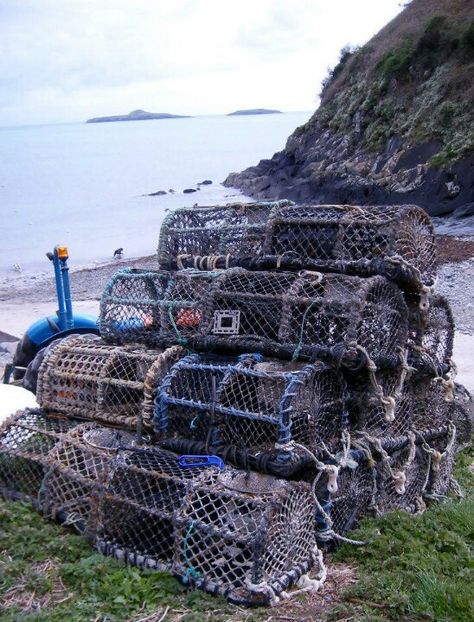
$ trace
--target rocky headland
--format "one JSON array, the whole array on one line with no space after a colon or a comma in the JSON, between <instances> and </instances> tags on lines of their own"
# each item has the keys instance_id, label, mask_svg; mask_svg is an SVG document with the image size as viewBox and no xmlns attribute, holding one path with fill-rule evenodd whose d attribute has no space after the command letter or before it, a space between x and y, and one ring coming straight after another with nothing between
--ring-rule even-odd
<instances>
[{"instance_id":1,"label":"rocky headland","mask_svg":"<svg viewBox=\"0 0 474 622\"><path fill-rule=\"evenodd\" d=\"M191 118L186 115L177 115L166 113L154 113L141 110L135 110L125 115L120 115L99 117L88 119L85 123L100 123L109 122L132 121L159 119L186 118Z\"/></svg>"},{"instance_id":2,"label":"rocky headland","mask_svg":"<svg viewBox=\"0 0 474 622\"><path fill-rule=\"evenodd\" d=\"M261 108L257 108L259 109L254 109L238 110L230 113L226 116L237 116L253 115L276 114L282 114L281 110L276 110Z\"/></svg>"},{"instance_id":3,"label":"rocky headland","mask_svg":"<svg viewBox=\"0 0 474 622\"><path fill-rule=\"evenodd\" d=\"M417 203L434 216L452 215L459 218L474 214L474 3L470 0L413 0L401 13L360 49L345 48L341 53L339 64L329 73L322 86L320 106L307 123L294 131L283 150L240 173L231 173L224 182L225 186L235 187L256 198L288 198L300 202L367 204L392 204Z\"/></svg>"}]
</instances>

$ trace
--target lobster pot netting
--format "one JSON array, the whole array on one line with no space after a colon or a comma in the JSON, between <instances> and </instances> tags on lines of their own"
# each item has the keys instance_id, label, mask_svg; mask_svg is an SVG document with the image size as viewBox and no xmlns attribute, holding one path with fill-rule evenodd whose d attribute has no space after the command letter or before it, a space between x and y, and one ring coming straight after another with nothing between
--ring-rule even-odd
<instances>
[{"instance_id":1,"label":"lobster pot netting","mask_svg":"<svg viewBox=\"0 0 474 622\"><path fill-rule=\"evenodd\" d=\"M436 294L427 298L427 309L420 309L420 302L408 301L409 319L409 355L410 363L420 372L431 376L445 373L450 370L453 351L454 331L454 320L448 300L443 296Z\"/></svg>"},{"instance_id":2,"label":"lobster pot netting","mask_svg":"<svg viewBox=\"0 0 474 622\"><path fill-rule=\"evenodd\" d=\"M267 604L309 570L316 561L314 522L315 506L308 486L303 483L292 483L253 473L247 473L227 467L223 469L180 466L176 456L168 452L156 450L147 452L121 452L117 461L117 467L100 501L97 544L99 550L143 567L169 570L185 582L215 594L221 594L233 602L248 605Z\"/></svg>"},{"instance_id":3,"label":"lobster pot netting","mask_svg":"<svg viewBox=\"0 0 474 622\"><path fill-rule=\"evenodd\" d=\"M309 365L279 361L261 361L259 355L243 355L236 359L211 358L196 354L184 358L174 365L164 382L155 403L154 429L164 446L181 453L215 453L239 466L282 476L288 476L303 468L311 459L304 447L315 451L323 440L329 447L337 447L346 422L344 383L341 374L322 363Z\"/></svg>"},{"instance_id":4,"label":"lobster pot netting","mask_svg":"<svg viewBox=\"0 0 474 622\"><path fill-rule=\"evenodd\" d=\"M115 449L123 444L133 444L133 438L129 433L107 428L97 428L95 423L86 423L77 427L75 431L63 439L49 454L49 468L43 483L40 499L40 506L45 515L61 522L72 525L82 533L89 534L94 532L94 513L96 509L96 499L113 468L115 461Z\"/></svg>"},{"instance_id":5,"label":"lobster pot netting","mask_svg":"<svg viewBox=\"0 0 474 622\"><path fill-rule=\"evenodd\" d=\"M182 271L173 274L157 272L121 271L114 276L105 289L101 305L101 333L107 340L140 341L153 345L165 345L175 342L206 351L245 352L254 350L281 358L305 359L326 358L353 365L370 357L379 366L394 366L399 364L401 351L406 345L408 334L406 305L398 288L381 277L364 279L338 275L325 275L318 273L252 272L237 268L219 272ZM151 283L159 283L163 291L154 288L156 298L143 299L124 292L153 290Z\"/></svg>"},{"instance_id":6,"label":"lobster pot netting","mask_svg":"<svg viewBox=\"0 0 474 622\"><path fill-rule=\"evenodd\" d=\"M160 268L167 270L175 270L181 266L183 260L202 256L253 255L261 252L267 221L272 208L292 205L291 201L282 201L263 203L237 203L224 206L185 208L175 210L166 217L161 227L158 249L158 259Z\"/></svg>"},{"instance_id":7,"label":"lobster pot netting","mask_svg":"<svg viewBox=\"0 0 474 622\"><path fill-rule=\"evenodd\" d=\"M433 225L424 210L415 206L392 206L370 207L348 206L300 206L292 208L283 207L273 210L268 226L264 247L264 255L296 255L303 264L307 259L326 264L328 268L356 274L381 274L391 279L432 286L435 274L435 255L436 249Z\"/></svg>"},{"instance_id":8,"label":"lobster pot netting","mask_svg":"<svg viewBox=\"0 0 474 622\"><path fill-rule=\"evenodd\" d=\"M354 528L362 517L370 512L373 504L376 491L376 470L362 451L350 450L345 466L338 466L337 477L334 477L334 470L319 470L314 488L319 503L319 507L316 518L316 532L318 541L328 541ZM335 466L335 460L331 460L329 466Z\"/></svg>"},{"instance_id":9,"label":"lobster pot netting","mask_svg":"<svg viewBox=\"0 0 474 622\"><path fill-rule=\"evenodd\" d=\"M451 486L456 447L456 432L454 426L449 425L422 433L410 433L395 439L371 437L365 434L352 439L352 449L345 453L342 460L335 456L325 463L319 463L314 488L319 507L316 521L317 537L321 542L333 539L356 526L359 520L366 515L379 515L395 509L402 509L411 513L423 511L425 499L438 498L447 494Z\"/></svg>"},{"instance_id":10,"label":"lobster pot netting","mask_svg":"<svg viewBox=\"0 0 474 622\"><path fill-rule=\"evenodd\" d=\"M427 214L422 209L415 206L397 206L365 207L342 205L312 205L308 206L277 206L270 212L264 236L257 239L252 249L248 242L240 245L238 236L235 243L217 252L213 244L188 244L186 253L182 247L175 246L175 251L165 255L166 262L159 264L170 269L178 267L223 268L239 266L249 269L271 270L280 268L290 270L307 269L364 276L380 274L398 282L411 291L423 291L424 286L433 286L435 274L435 240L433 226ZM208 239L212 238L211 231L218 237L221 225L220 220L208 221ZM160 239L160 248L172 248L171 237L165 228Z\"/></svg>"},{"instance_id":11,"label":"lobster pot netting","mask_svg":"<svg viewBox=\"0 0 474 622\"><path fill-rule=\"evenodd\" d=\"M450 425L447 434L424 443L423 447L428 456L430 466L425 498L432 500L437 500L446 496L449 492L453 484L453 473L458 445L458 437L455 425Z\"/></svg>"},{"instance_id":12,"label":"lobster pot netting","mask_svg":"<svg viewBox=\"0 0 474 622\"><path fill-rule=\"evenodd\" d=\"M47 414L39 409L27 409L6 420L0 430L0 493L3 497L27 501L38 507L38 497L43 479L48 468L47 456L67 433L75 427L78 423L54 414Z\"/></svg>"},{"instance_id":13,"label":"lobster pot netting","mask_svg":"<svg viewBox=\"0 0 474 622\"><path fill-rule=\"evenodd\" d=\"M453 414L452 421L456 428L457 432L457 441L459 445L459 449L463 448L470 443L474 426L474 409L472 397L465 387L459 383L455 383L454 388Z\"/></svg>"},{"instance_id":14,"label":"lobster pot netting","mask_svg":"<svg viewBox=\"0 0 474 622\"><path fill-rule=\"evenodd\" d=\"M400 384L401 374L395 370L377 371L376 378L381 393L375 390L372 382L367 378L357 380L348 377L347 383L349 390L348 406L350 429L356 432L361 430L374 437L395 438L405 434L411 430L429 431L434 425L438 427L445 426L454 419L454 406L451 382L440 378L432 379L421 376L413 375Z\"/></svg>"},{"instance_id":15,"label":"lobster pot netting","mask_svg":"<svg viewBox=\"0 0 474 622\"><path fill-rule=\"evenodd\" d=\"M164 351L156 350L147 350L139 346L110 346L99 338L92 338L88 335L79 335L59 341L48 353L39 369L37 393L38 403L44 408L59 411L69 416L95 420L121 427L136 429L138 424L142 423L149 428L151 420L154 392L171 365L179 358L181 349L178 345Z\"/></svg>"},{"instance_id":16,"label":"lobster pot netting","mask_svg":"<svg viewBox=\"0 0 474 622\"><path fill-rule=\"evenodd\" d=\"M406 442L395 442L373 449L378 452L377 477L376 513L382 514L395 509L402 509L411 513L423 511L424 507L423 495L425 491L430 467L428 456L422 447L416 444L415 435L411 432Z\"/></svg>"}]
</instances>

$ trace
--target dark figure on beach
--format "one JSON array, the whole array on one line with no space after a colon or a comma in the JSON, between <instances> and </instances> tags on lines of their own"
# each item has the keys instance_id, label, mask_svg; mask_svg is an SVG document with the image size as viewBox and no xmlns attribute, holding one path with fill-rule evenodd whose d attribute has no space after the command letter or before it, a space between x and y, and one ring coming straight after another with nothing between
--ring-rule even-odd
<instances>
[{"instance_id":1,"label":"dark figure on beach","mask_svg":"<svg viewBox=\"0 0 474 622\"><path fill-rule=\"evenodd\" d=\"M121 259L123 255L123 248L119 248L114 251L113 256L114 258Z\"/></svg>"}]
</instances>

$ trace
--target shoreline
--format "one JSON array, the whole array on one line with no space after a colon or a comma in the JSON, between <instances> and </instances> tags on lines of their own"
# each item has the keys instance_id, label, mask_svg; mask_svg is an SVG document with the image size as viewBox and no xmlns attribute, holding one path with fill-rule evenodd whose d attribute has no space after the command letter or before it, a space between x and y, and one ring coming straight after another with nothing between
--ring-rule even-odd
<instances>
[{"instance_id":1,"label":"shoreline","mask_svg":"<svg viewBox=\"0 0 474 622\"><path fill-rule=\"evenodd\" d=\"M472 352L474 348L474 297L469 284L474 281L474 240L462 239L445 234L437 236L438 252L438 279L435 291L447 297L452 309L455 321L456 333L454 359L458 366L460 379L470 391L474 392L474 370L472 362ZM0 332L10 337L20 338L29 326L36 320L56 312L56 291L52 269L48 276L31 280L25 275L20 275L12 282L0 281ZM128 267L133 268L158 269L157 254L128 259L114 260L85 267L71 267L71 290L74 311L98 316L101 296L106 283L117 270ZM16 342L9 339L4 342L0 340L0 372L3 365L11 359Z\"/></svg>"},{"instance_id":2,"label":"shoreline","mask_svg":"<svg viewBox=\"0 0 474 622\"><path fill-rule=\"evenodd\" d=\"M118 270L126 267L157 269L158 263L156 254L124 259L117 259L99 263L74 267L74 265L69 265L69 271L71 278L71 292L73 301L100 299L104 287L108 279ZM15 276L0 279L0 308L5 303L14 303L19 302L31 304L56 301L56 291L53 271L51 266L49 272L41 273L38 277L34 278L27 274L19 274ZM0 330L5 329L0 322Z\"/></svg>"}]
</instances>

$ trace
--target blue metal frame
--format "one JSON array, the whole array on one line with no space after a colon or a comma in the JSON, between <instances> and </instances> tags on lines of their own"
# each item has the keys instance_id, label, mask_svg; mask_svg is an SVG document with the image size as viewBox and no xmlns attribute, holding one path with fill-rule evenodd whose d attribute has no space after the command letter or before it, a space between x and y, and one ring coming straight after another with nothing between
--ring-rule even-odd
<instances>
[{"instance_id":1,"label":"blue metal frame","mask_svg":"<svg viewBox=\"0 0 474 622\"><path fill-rule=\"evenodd\" d=\"M235 363L208 363L200 354L193 354L185 357L175 363L164 379L156 396L154 405L153 427L156 434L166 437L169 426L169 417L168 410L170 405L186 407L197 413L206 412L211 414L216 413L221 415L245 418L273 424L277 430L277 445L288 446L276 452L280 460L285 461L293 454L293 450L289 444L292 439L291 430L293 409L297 406L294 402L298 386L309 381L315 370L315 365L305 365L299 371L279 372L276 374L285 378L287 384L279 402L278 412L274 414L255 413L220 404L217 394L214 402L204 403L190 399L170 396L170 388L174 378L184 369L208 372L212 374L220 372L222 385L229 375L236 374L258 378L265 377L268 373L252 369L251 362L260 361L264 358L260 354L240 355ZM216 447L219 441L217 428L213 428L214 422L211 422L212 432L209 447Z\"/></svg>"},{"instance_id":2,"label":"blue metal frame","mask_svg":"<svg viewBox=\"0 0 474 622\"><path fill-rule=\"evenodd\" d=\"M99 334L98 321L96 317L86 314L74 314L72 304L69 274L69 268L67 264L68 257L60 258L58 253L59 245L55 245L53 252L47 254L53 263L58 307L57 313L41 319L33 323L26 331L29 339L39 349L45 346L58 337L62 337L75 332L86 332Z\"/></svg>"}]
</instances>

